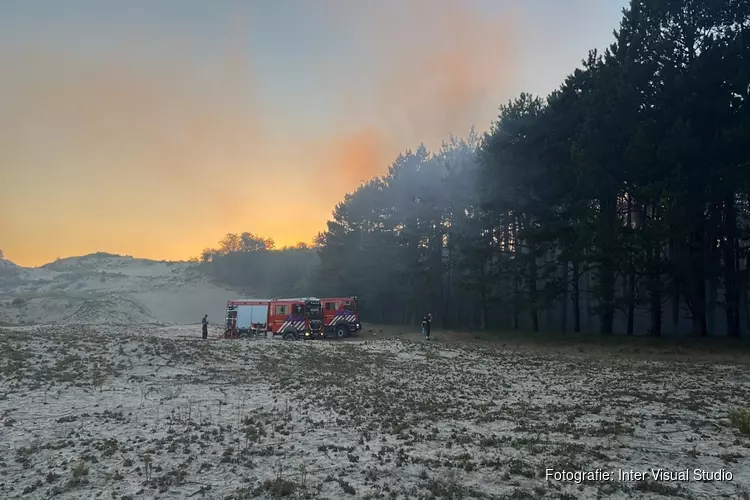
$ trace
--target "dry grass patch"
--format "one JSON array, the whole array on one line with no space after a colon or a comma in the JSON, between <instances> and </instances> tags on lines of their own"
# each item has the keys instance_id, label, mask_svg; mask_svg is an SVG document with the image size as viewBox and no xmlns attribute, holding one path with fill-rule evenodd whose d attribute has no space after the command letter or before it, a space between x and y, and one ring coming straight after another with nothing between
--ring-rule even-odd
<instances>
[{"instance_id":1,"label":"dry grass patch","mask_svg":"<svg viewBox=\"0 0 750 500\"><path fill-rule=\"evenodd\" d=\"M0 335L0 349L9 354L0 368L0 416L4 441L0 448L1 498L236 498L598 498L612 495L699 498L737 498L750 481L750 438L747 434L746 388L750 378L745 365L667 361L614 353L604 357L576 350L513 348L502 343L476 342L466 344L363 337L348 342L202 341L190 329L177 327L66 327L6 330ZM667 484L651 481L568 484L544 481L544 470L646 469L723 468L734 473L734 482Z\"/></svg>"}]
</instances>

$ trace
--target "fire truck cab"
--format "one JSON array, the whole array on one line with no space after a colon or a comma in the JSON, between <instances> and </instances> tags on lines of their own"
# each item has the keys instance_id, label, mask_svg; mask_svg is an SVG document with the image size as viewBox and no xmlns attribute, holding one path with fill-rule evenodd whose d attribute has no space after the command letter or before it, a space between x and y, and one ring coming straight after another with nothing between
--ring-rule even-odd
<instances>
[{"instance_id":1,"label":"fire truck cab","mask_svg":"<svg viewBox=\"0 0 750 500\"><path fill-rule=\"evenodd\" d=\"M297 340L323 337L322 326L321 304L318 298L295 298L286 299L231 300L227 302L227 314L226 337L266 337L269 331L274 337L280 336L285 340Z\"/></svg>"},{"instance_id":2,"label":"fire truck cab","mask_svg":"<svg viewBox=\"0 0 750 500\"><path fill-rule=\"evenodd\" d=\"M348 337L353 333L359 332L362 327L359 317L358 306L358 300L356 296L349 297L329 298L319 299L322 307L324 333L329 334L334 334L338 338L344 338Z\"/></svg>"}]
</instances>

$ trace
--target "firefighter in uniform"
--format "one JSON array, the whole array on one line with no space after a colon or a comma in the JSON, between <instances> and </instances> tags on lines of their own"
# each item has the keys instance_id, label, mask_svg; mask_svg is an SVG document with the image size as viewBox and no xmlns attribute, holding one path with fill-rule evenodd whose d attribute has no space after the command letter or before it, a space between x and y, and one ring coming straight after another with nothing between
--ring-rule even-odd
<instances>
[{"instance_id":1,"label":"firefighter in uniform","mask_svg":"<svg viewBox=\"0 0 750 500\"><path fill-rule=\"evenodd\" d=\"M207 315L206 313L202 319L202 337L203 339L207 339L208 331L208 324Z\"/></svg>"},{"instance_id":2,"label":"firefighter in uniform","mask_svg":"<svg viewBox=\"0 0 750 500\"><path fill-rule=\"evenodd\" d=\"M426 340L430 340L431 326L432 317L430 313L426 314L428 315L425 315L422 321L422 330Z\"/></svg>"}]
</instances>

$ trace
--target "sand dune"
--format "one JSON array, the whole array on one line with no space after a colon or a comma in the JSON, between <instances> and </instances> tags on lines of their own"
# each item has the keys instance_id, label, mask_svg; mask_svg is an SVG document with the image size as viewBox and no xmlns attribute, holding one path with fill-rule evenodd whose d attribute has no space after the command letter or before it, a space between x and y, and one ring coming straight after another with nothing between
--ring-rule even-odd
<instances>
[{"instance_id":1,"label":"sand dune","mask_svg":"<svg viewBox=\"0 0 750 500\"><path fill-rule=\"evenodd\" d=\"M35 268L23 268L7 260L0 260L0 324L13 325L28 324L81 323L101 324L106 323L150 323L181 324L198 323L203 314L208 314L211 321L218 323L223 321L225 304L228 299L244 296L240 291L220 286L210 281L194 263L157 261L101 253L63 259Z\"/></svg>"}]
</instances>

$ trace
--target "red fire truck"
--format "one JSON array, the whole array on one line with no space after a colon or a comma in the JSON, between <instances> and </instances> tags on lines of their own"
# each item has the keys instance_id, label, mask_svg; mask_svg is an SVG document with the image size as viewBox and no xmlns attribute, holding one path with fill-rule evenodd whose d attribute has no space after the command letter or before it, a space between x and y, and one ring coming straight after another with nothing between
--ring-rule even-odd
<instances>
[{"instance_id":1,"label":"red fire truck","mask_svg":"<svg viewBox=\"0 0 750 500\"><path fill-rule=\"evenodd\" d=\"M285 340L296 340L323 337L321 305L319 298L307 298L276 299L231 300L227 302L226 337L244 337L255 336L266 337L269 331L274 336L280 336Z\"/></svg>"},{"instance_id":2,"label":"red fire truck","mask_svg":"<svg viewBox=\"0 0 750 500\"><path fill-rule=\"evenodd\" d=\"M344 338L348 337L353 333L359 332L362 327L359 317L358 306L358 300L355 295L350 297L328 298L319 299L322 307L323 321L323 329L325 334L335 333L336 338Z\"/></svg>"}]
</instances>

